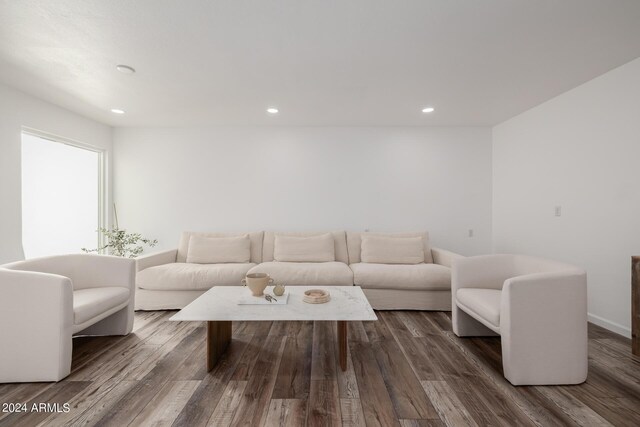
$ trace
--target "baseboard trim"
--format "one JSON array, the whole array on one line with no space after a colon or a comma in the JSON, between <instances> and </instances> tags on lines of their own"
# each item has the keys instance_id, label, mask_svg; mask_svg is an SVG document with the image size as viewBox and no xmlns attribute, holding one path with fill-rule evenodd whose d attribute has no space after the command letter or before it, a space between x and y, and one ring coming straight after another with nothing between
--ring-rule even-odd
<instances>
[{"instance_id":1,"label":"baseboard trim","mask_svg":"<svg viewBox=\"0 0 640 427\"><path fill-rule=\"evenodd\" d=\"M627 327L614 322L608 320L594 314L588 313L588 319L590 322L609 330L625 337L631 338L631 329Z\"/></svg>"}]
</instances>

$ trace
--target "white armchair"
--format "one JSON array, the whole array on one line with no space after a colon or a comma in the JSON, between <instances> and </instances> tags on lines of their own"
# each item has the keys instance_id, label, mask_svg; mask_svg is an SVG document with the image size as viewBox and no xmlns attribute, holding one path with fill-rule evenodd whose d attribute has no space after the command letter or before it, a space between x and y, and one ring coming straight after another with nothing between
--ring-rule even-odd
<instances>
[{"instance_id":1,"label":"white armchair","mask_svg":"<svg viewBox=\"0 0 640 427\"><path fill-rule=\"evenodd\" d=\"M452 281L452 323L454 333L460 337L501 335L504 376L514 385L580 384L586 380L588 363L587 356L587 298L586 273L575 266L522 255L486 255L453 260Z\"/></svg>"},{"instance_id":2,"label":"white armchair","mask_svg":"<svg viewBox=\"0 0 640 427\"><path fill-rule=\"evenodd\" d=\"M135 266L134 260L102 255L73 254L26 260L0 266L0 383L18 382L58 381L71 373L72 335L125 335L131 332L133 325Z\"/></svg>"}]
</instances>

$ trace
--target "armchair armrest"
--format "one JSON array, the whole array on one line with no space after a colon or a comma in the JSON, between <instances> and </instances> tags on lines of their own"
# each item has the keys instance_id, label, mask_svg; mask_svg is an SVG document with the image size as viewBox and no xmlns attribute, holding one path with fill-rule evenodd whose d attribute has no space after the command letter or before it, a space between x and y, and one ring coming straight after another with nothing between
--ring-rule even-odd
<instances>
[{"instance_id":1,"label":"armchair armrest","mask_svg":"<svg viewBox=\"0 0 640 427\"><path fill-rule=\"evenodd\" d=\"M503 360L505 368L505 376L514 384L532 384L526 374L535 371L538 384L555 384L560 377L566 378L565 383L579 383L585 380L587 373L587 290L586 273L579 269L566 271L529 274L511 278L506 281L503 288L501 302L500 331L503 338ZM537 370L533 366L542 366L547 368ZM566 361L558 364L558 360Z\"/></svg>"},{"instance_id":2,"label":"armchair armrest","mask_svg":"<svg viewBox=\"0 0 640 427\"><path fill-rule=\"evenodd\" d=\"M69 374L71 365L73 310L73 291L71 279L59 275L27 271L18 271L0 268L0 325L0 340L3 344L0 348L0 382L49 381L56 381Z\"/></svg>"},{"instance_id":3,"label":"armchair armrest","mask_svg":"<svg viewBox=\"0 0 640 427\"><path fill-rule=\"evenodd\" d=\"M446 250L439 248L431 248L432 256L435 264L442 265L451 268L453 260L457 258L463 258L463 256L459 254Z\"/></svg>"},{"instance_id":4,"label":"armchair armrest","mask_svg":"<svg viewBox=\"0 0 640 427\"><path fill-rule=\"evenodd\" d=\"M173 249L165 251L158 252L136 258L137 267L137 271L139 271L155 266L171 263L175 263L177 259L177 249Z\"/></svg>"}]
</instances>

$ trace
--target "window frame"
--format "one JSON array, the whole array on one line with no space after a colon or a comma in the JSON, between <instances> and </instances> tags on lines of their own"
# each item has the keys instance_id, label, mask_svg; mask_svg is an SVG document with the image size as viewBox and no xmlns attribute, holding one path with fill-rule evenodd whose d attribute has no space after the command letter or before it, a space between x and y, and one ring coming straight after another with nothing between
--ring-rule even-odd
<instances>
[{"instance_id":1,"label":"window frame","mask_svg":"<svg viewBox=\"0 0 640 427\"><path fill-rule=\"evenodd\" d=\"M106 150L86 143L29 127L21 126L21 142L22 140L22 135L25 134L50 141L93 152L98 155L98 206L97 219L98 229L107 228L106 194ZM96 230L98 248L102 247L107 243L104 235ZM98 253L105 253L105 250L102 250Z\"/></svg>"}]
</instances>

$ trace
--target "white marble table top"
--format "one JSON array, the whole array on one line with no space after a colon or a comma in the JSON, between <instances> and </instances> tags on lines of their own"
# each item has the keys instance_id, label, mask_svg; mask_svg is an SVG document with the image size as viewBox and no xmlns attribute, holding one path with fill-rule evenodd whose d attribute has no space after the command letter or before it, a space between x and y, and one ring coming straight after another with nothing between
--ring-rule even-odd
<instances>
[{"instance_id":1,"label":"white marble table top","mask_svg":"<svg viewBox=\"0 0 640 427\"><path fill-rule=\"evenodd\" d=\"M287 305L238 305L238 300L242 297L250 294L249 289L244 287L228 286L218 286L212 288L174 315L170 320L177 321L287 321L291 320L344 321L376 321L377 317L365 296L360 286L287 286L286 290L290 293ZM320 289L327 290L331 296L331 300L323 304L310 304L303 302L303 292L309 289ZM270 286L265 292L272 294Z\"/></svg>"}]
</instances>

